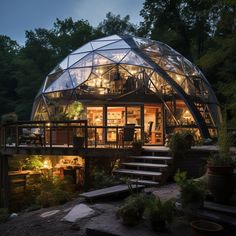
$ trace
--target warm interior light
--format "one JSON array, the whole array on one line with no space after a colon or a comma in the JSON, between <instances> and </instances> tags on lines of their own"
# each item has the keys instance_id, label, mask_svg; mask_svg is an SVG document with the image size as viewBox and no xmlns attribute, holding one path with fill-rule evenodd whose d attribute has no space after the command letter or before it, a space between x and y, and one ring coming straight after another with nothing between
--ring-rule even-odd
<instances>
[{"instance_id":1,"label":"warm interior light","mask_svg":"<svg viewBox=\"0 0 236 236\"><path fill-rule=\"evenodd\" d=\"M43 168L47 169L51 167L51 163L50 160L44 160L43 164Z\"/></svg>"}]
</instances>

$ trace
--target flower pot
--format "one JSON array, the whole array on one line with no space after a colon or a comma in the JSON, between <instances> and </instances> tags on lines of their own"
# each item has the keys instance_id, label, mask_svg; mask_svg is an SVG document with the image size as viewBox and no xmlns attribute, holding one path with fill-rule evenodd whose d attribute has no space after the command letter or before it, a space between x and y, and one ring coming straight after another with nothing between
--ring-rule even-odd
<instances>
[{"instance_id":1,"label":"flower pot","mask_svg":"<svg viewBox=\"0 0 236 236\"><path fill-rule=\"evenodd\" d=\"M234 166L219 166L209 165L208 163L208 172L209 174L218 175L232 175L234 170Z\"/></svg>"},{"instance_id":2,"label":"flower pot","mask_svg":"<svg viewBox=\"0 0 236 236\"><path fill-rule=\"evenodd\" d=\"M196 221L192 221L191 223L192 231L192 235L195 236L213 236L222 235L223 227L220 225L216 223L210 221L202 220L198 220Z\"/></svg>"},{"instance_id":3,"label":"flower pot","mask_svg":"<svg viewBox=\"0 0 236 236\"><path fill-rule=\"evenodd\" d=\"M234 192L235 186L233 179L233 175L216 175L208 174L208 187L214 198L217 203L227 203Z\"/></svg>"},{"instance_id":4,"label":"flower pot","mask_svg":"<svg viewBox=\"0 0 236 236\"><path fill-rule=\"evenodd\" d=\"M210 191L214 197L216 202L219 203L227 203L232 195L234 191L235 187L234 178L233 172L234 168L233 166L209 166L208 164L208 187Z\"/></svg>"}]
</instances>

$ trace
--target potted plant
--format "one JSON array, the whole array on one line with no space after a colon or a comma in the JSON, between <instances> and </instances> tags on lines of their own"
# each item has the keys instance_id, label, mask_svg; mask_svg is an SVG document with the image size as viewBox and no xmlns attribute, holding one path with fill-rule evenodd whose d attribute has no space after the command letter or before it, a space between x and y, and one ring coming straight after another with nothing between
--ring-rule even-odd
<instances>
[{"instance_id":1,"label":"potted plant","mask_svg":"<svg viewBox=\"0 0 236 236\"><path fill-rule=\"evenodd\" d=\"M122 223L125 225L129 226L133 226L138 224L142 218L144 212L145 206L145 199L143 194L135 194L128 197L123 206L120 207L117 212L117 216L122 218Z\"/></svg>"},{"instance_id":2,"label":"potted plant","mask_svg":"<svg viewBox=\"0 0 236 236\"><path fill-rule=\"evenodd\" d=\"M160 198L152 197L149 202L149 208L148 206L149 212L149 217L152 228L154 231L161 232L166 231L167 227L167 224L171 222L174 214L174 204L173 200L161 201Z\"/></svg>"},{"instance_id":3,"label":"potted plant","mask_svg":"<svg viewBox=\"0 0 236 236\"><path fill-rule=\"evenodd\" d=\"M193 136L188 132L177 132L171 135L169 145L170 151L174 158L176 158L183 157L191 148L191 147L193 140Z\"/></svg>"},{"instance_id":4,"label":"potted plant","mask_svg":"<svg viewBox=\"0 0 236 236\"><path fill-rule=\"evenodd\" d=\"M217 154L213 155L209 158L207 166L208 168L208 187L210 191L214 197L216 202L223 203L227 203L235 188L234 180L234 176L233 172L235 167L235 162L230 153L230 148L232 143L232 139L230 135L227 131L227 126L225 120L221 125L218 135L218 145L219 151Z\"/></svg>"},{"instance_id":5,"label":"potted plant","mask_svg":"<svg viewBox=\"0 0 236 236\"><path fill-rule=\"evenodd\" d=\"M133 142L132 145L132 150L133 154L137 155L141 155L142 151L142 146L143 144L141 140L137 140Z\"/></svg>"},{"instance_id":6,"label":"potted plant","mask_svg":"<svg viewBox=\"0 0 236 236\"><path fill-rule=\"evenodd\" d=\"M178 171L174 177L175 182L180 186L180 196L182 208L188 214L190 214L197 209L203 206L203 204L205 196L205 187L203 182L194 180L192 179L187 179L187 174L186 172L182 172Z\"/></svg>"}]
</instances>

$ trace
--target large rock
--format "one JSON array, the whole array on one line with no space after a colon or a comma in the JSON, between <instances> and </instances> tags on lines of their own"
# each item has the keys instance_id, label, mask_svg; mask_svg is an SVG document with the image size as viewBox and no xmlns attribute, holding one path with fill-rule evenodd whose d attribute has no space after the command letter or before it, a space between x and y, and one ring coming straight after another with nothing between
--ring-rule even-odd
<instances>
[{"instance_id":1,"label":"large rock","mask_svg":"<svg viewBox=\"0 0 236 236\"><path fill-rule=\"evenodd\" d=\"M91 216L95 214L95 211L86 205L84 204L79 204L75 206L70 210L70 212L61 220L63 220L74 223L75 222L78 220Z\"/></svg>"}]
</instances>

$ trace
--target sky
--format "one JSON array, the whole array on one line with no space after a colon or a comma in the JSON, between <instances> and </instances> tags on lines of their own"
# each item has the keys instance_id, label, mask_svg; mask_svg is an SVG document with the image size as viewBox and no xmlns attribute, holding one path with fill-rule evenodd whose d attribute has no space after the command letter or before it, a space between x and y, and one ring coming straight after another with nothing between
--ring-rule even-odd
<instances>
[{"instance_id":1,"label":"sky","mask_svg":"<svg viewBox=\"0 0 236 236\"><path fill-rule=\"evenodd\" d=\"M36 28L45 28L49 29L53 27L53 24L58 17L60 20L71 17L75 20L83 19L88 21L93 26L97 26L104 18L105 20L106 13L111 12L116 15L119 14L123 17L128 14L130 15L130 22L137 24L143 19L139 15L140 10L142 9L144 0L0 0L0 34L9 36L11 39L16 40L19 44L23 45L25 40L25 30L32 30Z\"/></svg>"}]
</instances>

